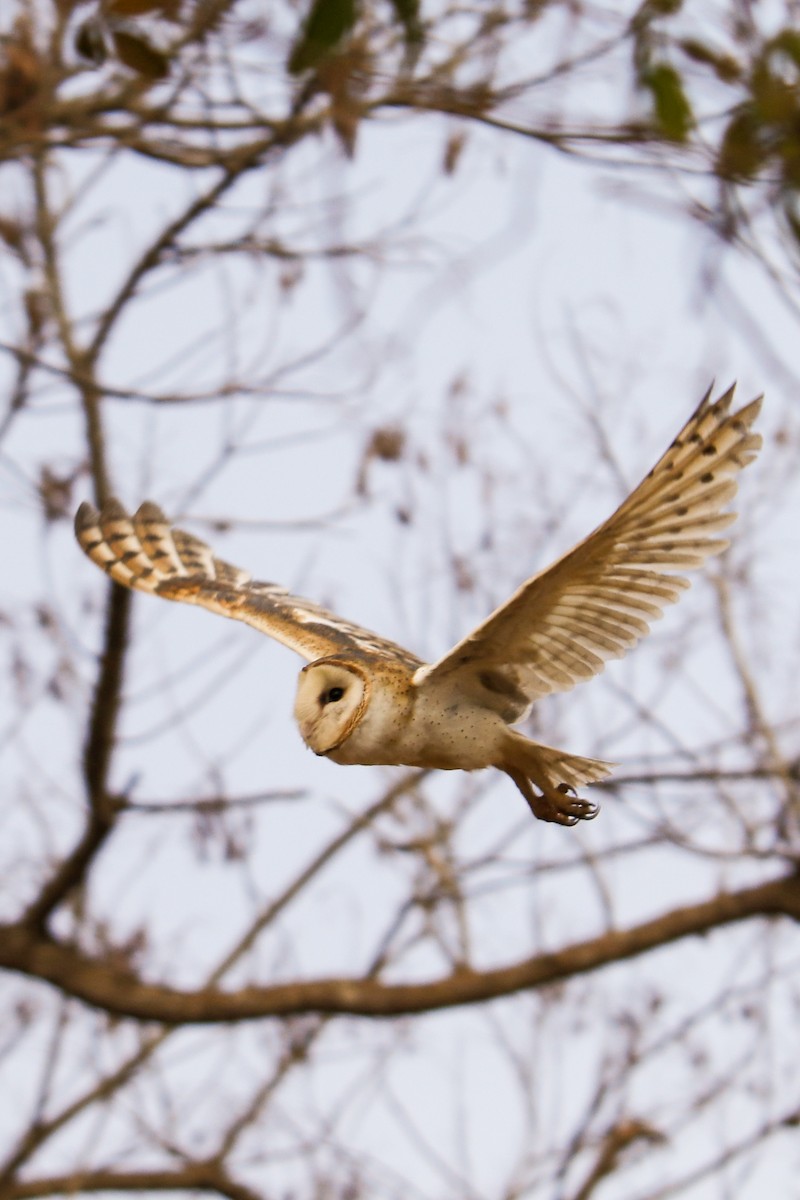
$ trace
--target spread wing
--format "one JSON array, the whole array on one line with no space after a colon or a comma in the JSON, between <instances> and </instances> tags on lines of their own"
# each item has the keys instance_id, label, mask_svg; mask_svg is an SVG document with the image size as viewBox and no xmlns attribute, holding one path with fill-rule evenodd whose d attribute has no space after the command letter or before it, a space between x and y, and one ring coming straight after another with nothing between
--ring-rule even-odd
<instances>
[{"instance_id":1,"label":"spread wing","mask_svg":"<svg viewBox=\"0 0 800 1200\"><path fill-rule=\"evenodd\" d=\"M761 407L760 398L730 415L733 387L712 404L709 391L662 459L609 519L556 563L523 584L513 596L440 660L415 672L414 683L421 685L451 677L466 694L481 693L485 703L505 704L506 718L518 719L534 700L549 693L564 691L600 672L609 658L619 658L649 632L649 622L662 616L664 606L675 602L690 583L675 571L698 566L729 544L715 535L735 520L735 513L723 510L737 491L736 474L755 457L763 439L749 430Z\"/></svg>"},{"instance_id":2,"label":"spread wing","mask_svg":"<svg viewBox=\"0 0 800 1200\"><path fill-rule=\"evenodd\" d=\"M341 654L390 658L413 670L421 665L421 660L399 646L341 618L310 601L294 595L275 584L253 581L249 573L215 557L207 544L183 530L172 528L161 510L151 502L144 503L132 517L113 499L99 512L86 502L79 507L75 520L75 531L79 543L89 558L119 584L176 601L188 602L250 625L289 647L308 661Z\"/></svg>"}]
</instances>

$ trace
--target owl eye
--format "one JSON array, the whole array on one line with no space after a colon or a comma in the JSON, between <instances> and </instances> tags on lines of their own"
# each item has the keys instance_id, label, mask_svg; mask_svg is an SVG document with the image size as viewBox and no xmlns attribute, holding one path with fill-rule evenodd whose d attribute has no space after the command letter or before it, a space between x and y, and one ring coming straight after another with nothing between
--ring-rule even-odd
<instances>
[{"instance_id":1,"label":"owl eye","mask_svg":"<svg viewBox=\"0 0 800 1200\"><path fill-rule=\"evenodd\" d=\"M323 705L340 700L344 695L344 687L335 686L330 689L321 695L320 700Z\"/></svg>"}]
</instances>

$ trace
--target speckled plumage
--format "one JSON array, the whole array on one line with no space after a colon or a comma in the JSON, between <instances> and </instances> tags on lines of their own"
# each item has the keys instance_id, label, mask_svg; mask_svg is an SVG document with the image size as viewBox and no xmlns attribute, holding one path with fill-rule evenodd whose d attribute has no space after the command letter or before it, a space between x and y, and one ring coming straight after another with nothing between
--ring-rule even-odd
<instances>
[{"instance_id":1,"label":"speckled plumage","mask_svg":"<svg viewBox=\"0 0 800 1200\"><path fill-rule=\"evenodd\" d=\"M726 507L736 492L736 473L754 458L762 439L749 431L761 407L759 398L731 415L732 387L714 403L708 394L657 465L608 520L553 565L524 582L506 603L435 663L427 665L409 651L273 584L253 581L249 574L217 558L205 543L168 523L158 506L145 502L131 518L116 500L99 511L83 503L76 514L76 536L87 555L119 584L171 599L196 604L260 629L307 659L299 680L294 715L309 748L341 764L398 765L471 770L493 766L509 774L538 818L567 825L596 815L596 806L576 796L578 786L605 778L613 764L567 753L532 742L511 727L541 695L566 690L600 672L609 658L620 657L649 631L649 624L690 585L676 570L696 566L728 545L715 535L736 518Z\"/></svg>"}]
</instances>

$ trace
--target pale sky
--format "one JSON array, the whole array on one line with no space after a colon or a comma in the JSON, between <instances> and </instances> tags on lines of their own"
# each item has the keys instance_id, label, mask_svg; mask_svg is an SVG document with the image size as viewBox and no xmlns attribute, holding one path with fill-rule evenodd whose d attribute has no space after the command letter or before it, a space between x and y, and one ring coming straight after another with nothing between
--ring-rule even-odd
<instances>
[{"instance_id":1,"label":"pale sky","mask_svg":"<svg viewBox=\"0 0 800 1200\"><path fill-rule=\"evenodd\" d=\"M643 173L637 178L568 161L533 143L473 130L454 178L440 174L444 125L433 119L382 123L363 130L355 163L344 162L333 140L290 163L286 178L250 181L253 195L272 185L280 202L273 235L302 237L322 198L333 197L315 240L383 244L386 261L312 265L296 288L280 292L274 264L258 257L238 268L212 257L189 284L155 294L113 340L104 371L116 387L213 387L226 375L264 375L322 345L358 314L368 315L339 349L279 377L283 398L159 410L129 401L108 402L109 458L124 503L154 499L256 576L284 583L425 654L437 655L533 573L604 518L663 451L714 377L719 391L737 379L742 403L765 390L764 452L742 481L732 557L743 564L760 544L749 593L735 604L771 716L796 722L799 478L778 432L798 440L797 318L758 265L736 256L677 213L680 192ZM251 830L252 856L241 873L213 855L200 868L181 822L131 821L124 854L111 851L97 867L94 900L124 931L158 914L157 962L166 979L190 985L229 947L232 928L308 859L350 813L376 798L390 773L315 760L303 747L290 716L299 659L251 631L191 610L139 597L117 786L150 801L212 794L220 761L230 793L302 787L318 802L268 807ZM534 999L422 1020L390 1072L393 1103L371 1103L355 1086L363 1047L349 1050L347 1021L334 1037L329 1066L293 1094L292 1120L353 1091L347 1136L374 1159L377 1179L401 1178L425 1197L491 1194L524 1152L510 1064L497 1054L492 1029L508 1018L527 1053L564 1038L559 1053L542 1053L539 1120L556 1138L581 1105L580 1065L603 1055L597 1025L578 1030ZM56 851L70 845L80 822L81 785L74 753L100 635L105 582L80 554L65 524L42 539L32 485L43 462L70 463L83 435L68 393L53 387L51 407L16 426L0 457L0 519L7 558L0 609L16 612L32 589L56 595L69 647L83 670L65 709L37 700L20 733L7 726L4 773L47 807ZM632 719L630 694L688 746L730 736L740 698L728 663L708 634L715 622L712 588L700 581L686 600L694 616L688 632L674 611L626 663L543 710L540 726L575 751L619 759L624 770L678 751L654 723L645 728ZM260 955L264 971L324 975L362 965L398 893L402 872L379 873L370 854L354 849ZM105 198L75 210L69 259L73 310L92 313L127 268L133 251L193 188L159 168L121 167L100 183ZM596 850L644 825L649 795L634 796L629 811L609 796L598 821L576 832L533 826L507 779L474 781L492 793L464 825L464 854L517 826L508 861L559 859L576 847ZM525 898L500 891L486 899L475 934L481 963L511 961L525 944L555 944L600 930L605 919L590 885L569 893L543 874L535 918ZM623 925L708 893L717 870L665 853L612 876L615 918ZM743 927L713 956L702 945L681 948L686 979L674 980L668 961L630 968L642 989L671 984L675 1015L761 950L756 927ZM397 422L408 430L408 459L369 466L370 505L356 504L353 485L370 431ZM790 1193L797 1162L788 1152L746 1181L736 1200ZM266 1033L238 1030L224 1085L234 1095ZM661 1073L665 1111L680 1101L683 1065L670 1061ZM447 554L456 551L475 575L472 590L452 592ZM618 1001L604 978L591 1005L601 1024L611 1021ZM655 1184L645 1163L628 1175L620 1200ZM17 911L24 870L12 862L4 917ZM452 775L430 785L448 812L463 781ZM14 281L12 265L0 263L0 322ZM5 828L34 846L34 828L15 814ZM601 428L612 441L614 464L595 465ZM217 516L244 521L230 536L208 528ZM469 445L470 463L458 466L453 447L460 437ZM657 667L674 651L676 663L667 688ZM427 1147L405 1126L405 1108L425 1131ZM389 1032L373 1025L360 1036L373 1048ZM427 977L436 965L422 954L409 971ZM219 462L222 438L246 451ZM698 815L695 834L707 846L715 836ZM704 1130L681 1143L690 1164ZM237 218L214 218L230 236ZM465 1111L449 1104L454 1081ZM211 1054L195 1070L213 1075ZM691 1200L718 1194L699 1185Z\"/></svg>"}]
</instances>

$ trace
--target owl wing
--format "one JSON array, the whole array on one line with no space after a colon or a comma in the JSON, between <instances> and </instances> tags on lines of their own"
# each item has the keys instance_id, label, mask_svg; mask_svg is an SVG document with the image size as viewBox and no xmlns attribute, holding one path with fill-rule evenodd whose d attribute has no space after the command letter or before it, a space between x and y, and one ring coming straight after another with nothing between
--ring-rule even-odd
<instances>
[{"instance_id":1,"label":"owl wing","mask_svg":"<svg viewBox=\"0 0 800 1200\"><path fill-rule=\"evenodd\" d=\"M254 581L247 572L215 557L209 546L186 531L171 527L161 509L147 501L131 517L117 500L110 500L99 512L86 502L80 505L74 522L77 539L87 556L119 584L168 599L194 604L233 619L240 620L279 641L309 661L340 654L390 658L413 670L421 665L421 660L401 647L339 617L329 611L274 584Z\"/></svg>"},{"instance_id":2,"label":"owl wing","mask_svg":"<svg viewBox=\"0 0 800 1200\"><path fill-rule=\"evenodd\" d=\"M503 709L506 719L518 719L534 700L549 693L565 691L600 672L609 658L619 658L649 632L649 622L662 616L664 606L675 602L690 583L674 571L697 566L729 544L714 535L735 520L735 513L721 511L737 492L736 473L754 458L763 439L749 430L761 407L760 397L731 415L732 388L712 404L710 390L664 456L610 518L557 562L524 583L512 597L440 660L415 672L414 683L421 686L450 677L463 693L481 695L483 702Z\"/></svg>"}]
</instances>

